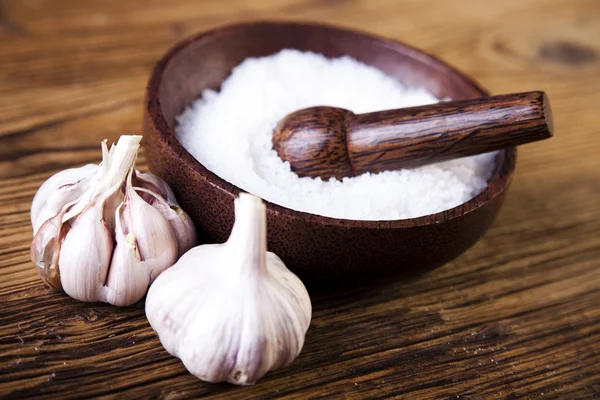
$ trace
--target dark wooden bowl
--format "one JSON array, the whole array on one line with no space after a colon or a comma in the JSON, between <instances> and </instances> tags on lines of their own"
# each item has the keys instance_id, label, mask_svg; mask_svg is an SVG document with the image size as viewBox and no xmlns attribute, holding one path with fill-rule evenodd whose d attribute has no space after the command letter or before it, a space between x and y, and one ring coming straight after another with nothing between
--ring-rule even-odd
<instances>
[{"instance_id":1,"label":"dark wooden bowl","mask_svg":"<svg viewBox=\"0 0 600 400\"><path fill-rule=\"evenodd\" d=\"M321 53L328 57L348 55L373 66L411 86L422 86L440 98L464 99L487 95L474 81L433 57L401 43L353 31L315 24L279 22L258 22L228 26L205 32L184 41L170 50L155 66L147 87L144 126L144 141L150 169L171 185L184 209L191 215L198 229L201 243L222 242L228 238L234 220L233 201L240 189L218 177L193 158L177 140L174 134L175 117L194 101L205 88L218 89L233 67L249 57L266 56L287 47ZM329 218L292 210L271 203L267 204L268 248L280 256L289 268L305 279L332 282L363 281L393 276L420 274L442 265L458 256L479 240L494 220L504 200L515 166L516 152L512 149L498 154L497 167L486 189L475 198L457 207L439 213L411 219L384 221L364 221Z\"/></svg>"}]
</instances>

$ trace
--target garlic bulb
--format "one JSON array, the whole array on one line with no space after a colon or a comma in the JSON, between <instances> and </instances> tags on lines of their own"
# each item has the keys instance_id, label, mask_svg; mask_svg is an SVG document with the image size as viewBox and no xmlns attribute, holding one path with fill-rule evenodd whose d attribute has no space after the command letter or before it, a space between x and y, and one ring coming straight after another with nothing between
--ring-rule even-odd
<instances>
[{"instance_id":1,"label":"garlic bulb","mask_svg":"<svg viewBox=\"0 0 600 400\"><path fill-rule=\"evenodd\" d=\"M236 220L229 239L226 243L198 246L189 251L172 267L159 276L149 290L146 300L146 316L167 351L180 359L191 373L204 381L213 382L227 381L239 385L252 384L270 370L278 369L292 362L300 353L311 318L311 304L309 296L302 282L288 270L279 257L266 250L266 222L265 207L261 200L243 192L235 202Z\"/></svg>"},{"instance_id":2,"label":"garlic bulb","mask_svg":"<svg viewBox=\"0 0 600 400\"><path fill-rule=\"evenodd\" d=\"M187 215L177 204L173 193L166 183L154 175L137 173L134 168L141 136L122 136L117 144L108 149L105 140L102 144L103 161L100 165L89 165L60 172L51 177L40 187L32 203L31 218L34 234L30 254L40 276L49 286L64 290L69 296L82 301L101 301L116 305L130 305L140 300L145 294L151 282L164 270L169 267L184 253L196 244L195 228Z\"/></svg>"}]
</instances>

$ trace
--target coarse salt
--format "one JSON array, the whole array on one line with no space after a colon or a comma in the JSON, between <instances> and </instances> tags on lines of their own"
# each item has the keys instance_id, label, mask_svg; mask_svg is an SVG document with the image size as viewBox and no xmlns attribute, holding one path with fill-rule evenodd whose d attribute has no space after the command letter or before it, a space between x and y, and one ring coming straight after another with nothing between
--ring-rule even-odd
<instances>
[{"instance_id":1,"label":"coarse salt","mask_svg":"<svg viewBox=\"0 0 600 400\"><path fill-rule=\"evenodd\" d=\"M348 57L329 59L314 53L286 49L267 57L247 59L237 66L223 83L220 92L205 90L200 98L179 116L176 134L179 141L204 166L225 180L268 201L296 210L330 217L363 220L390 220L412 218L442 211L466 202L484 189L493 171L495 153L486 154L438 163L418 168L362 175L341 181L301 178L291 171L289 163L283 162L272 148L273 130L278 122L288 114L299 109L315 106L331 106L344 108L359 113L429 104L439 101L432 95L421 88L408 88L379 70Z\"/></svg>"}]
</instances>

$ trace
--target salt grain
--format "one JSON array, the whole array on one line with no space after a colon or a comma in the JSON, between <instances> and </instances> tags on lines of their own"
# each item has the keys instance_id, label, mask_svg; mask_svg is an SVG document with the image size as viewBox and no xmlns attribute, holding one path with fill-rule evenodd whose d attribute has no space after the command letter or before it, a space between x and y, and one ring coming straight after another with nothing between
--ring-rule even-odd
<instances>
[{"instance_id":1,"label":"salt grain","mask_svg":"<svg viewBox=\"0 0 600 400\"><path fill-rule=\"evenodd\" d=\"M434 96L422 89L406 87L379 70L348 57L329 59L317 54L286 49L267 57L247 59L235 68L222 85L220 93L207 89L199 99L178 117L177 137L184 147L207 168L225 180L268 201L293 209L331 217L366 220L387 220L412 218L442 211L464 203L483 190L494 168L493 153L444 162L414 169L363 175L341 181L301 178L291 171L289 164L281 160L272 148L272 134L277 122L290 113L299 109L314 106L331 106L344 108L360 113L434 103L438 101Z\"/></svg>"}]
</instances>

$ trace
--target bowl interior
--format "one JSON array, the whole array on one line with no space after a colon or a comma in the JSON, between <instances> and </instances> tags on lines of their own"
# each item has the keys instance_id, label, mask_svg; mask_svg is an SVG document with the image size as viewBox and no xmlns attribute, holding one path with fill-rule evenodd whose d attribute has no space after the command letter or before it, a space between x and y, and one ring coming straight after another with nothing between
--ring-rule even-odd
<instances>
[{"instance_id":1,"label":"bowl interior","mask_svg":"<svg viewBox=\"0 0 600 400\"><path fill-rule=\"evenodd\" d=\"M166 132L162 130L163 139L178 153L183 162L213 184L235 195L239 189L218 177L199 163L179 144L173 133L176 125L176 117L206 89L218 90L223 80L231 73L232 69L247 58L266 56L285 48L289 48L320 53L330 58L348 55L367 64L374 66L408 86L424 88L439 98L464 99L483 96L487 93L473 81L439 60L402 43L348 30L314 24L280 22L257 22L223 27L192 37L176 46L157 64L149 84L148 98L158 97L160 112L153 117L165 120L158 125L167 126ZM288 209L269 202L268 209L291 216L329 225L347 225L350 221L353 226L372 229L387 228L402 228L442 222L459 216L478 208L487 201L495 197L505 189L514 169L515 150L500 151L496 160L496 169L486 189L473 199L459 206L436 214L403 220L383 221L366 221L344 220L320 216Z\"/></svg>"}]
</instances>

